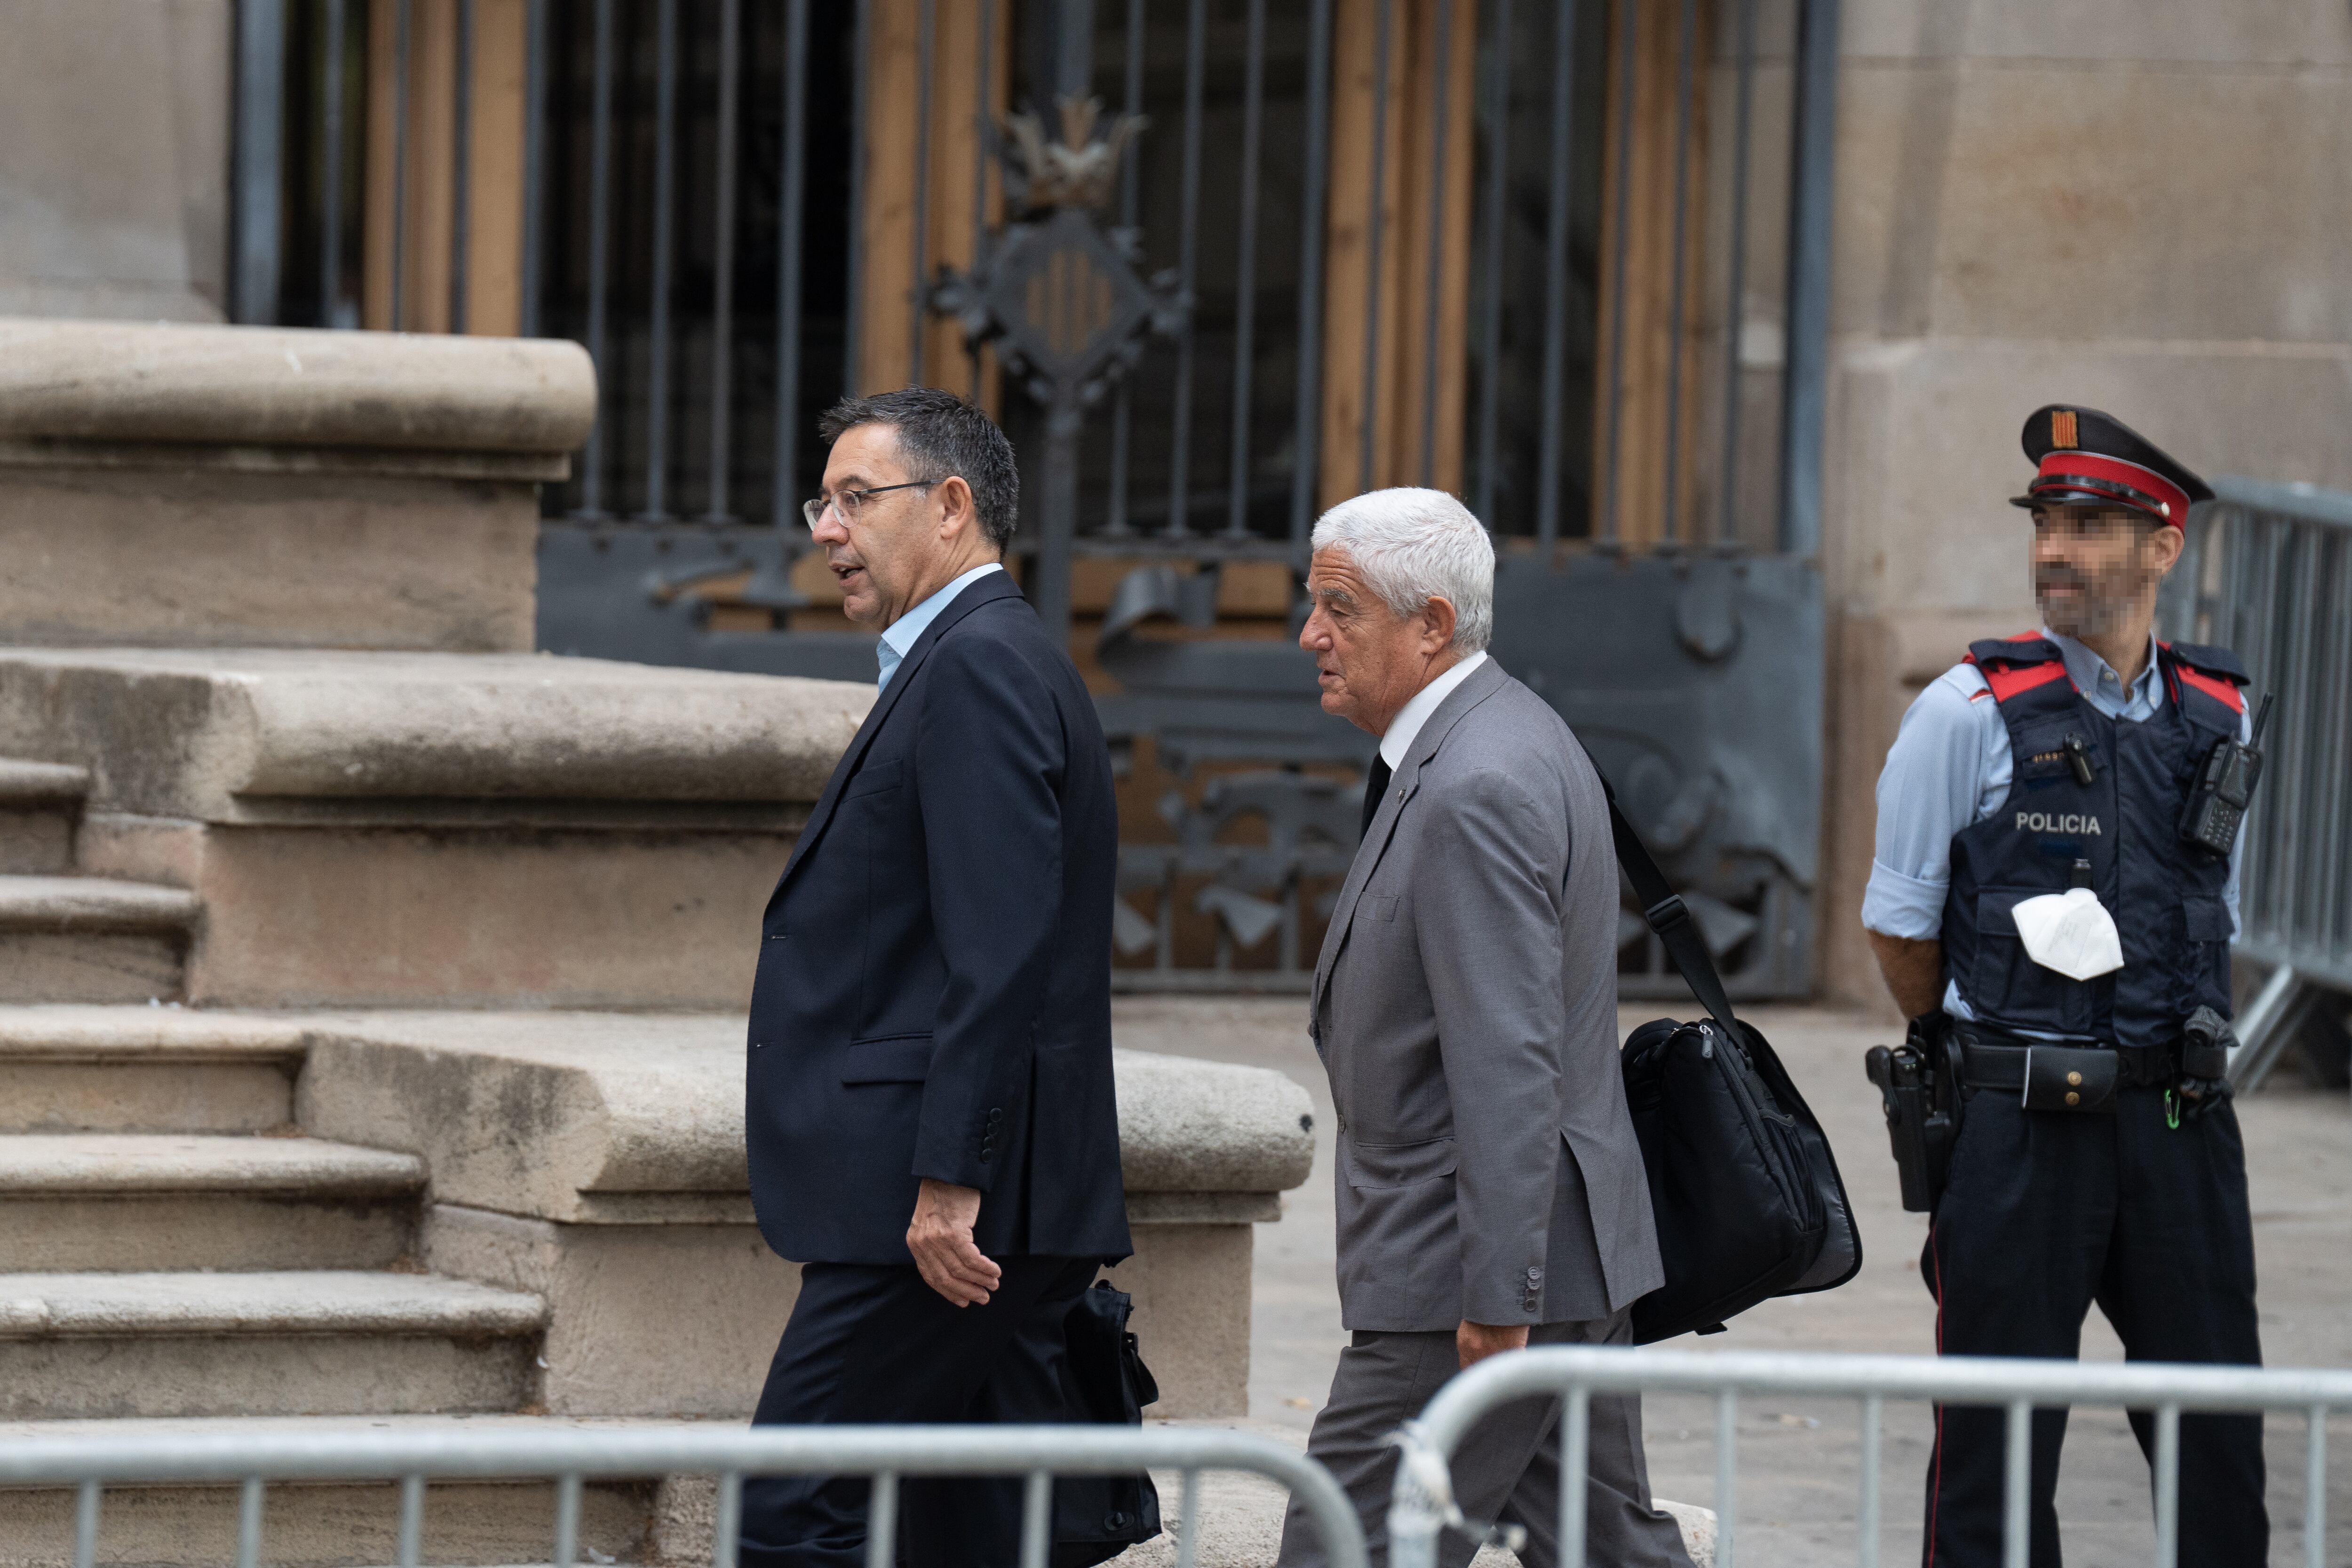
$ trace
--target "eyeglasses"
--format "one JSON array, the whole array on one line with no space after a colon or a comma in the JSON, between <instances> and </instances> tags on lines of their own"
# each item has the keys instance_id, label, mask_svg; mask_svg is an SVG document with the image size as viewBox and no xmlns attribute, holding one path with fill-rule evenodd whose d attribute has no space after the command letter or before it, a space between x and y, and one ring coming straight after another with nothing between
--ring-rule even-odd
<instances>
[{"instance_id":1,"label":"eyeglasses","mask_svg":"<svg viewBox=\"0 0 2352 1568\"><path fill-rule=\"evenodd\" d=\"M845 489L803 502L802 509L808 527L814 530L827 509L833 510L846 527L855 527L864 507L871 497L897 490L931 487L939 481L920 481L862 489Z\"/></svg>"}]
</instances>

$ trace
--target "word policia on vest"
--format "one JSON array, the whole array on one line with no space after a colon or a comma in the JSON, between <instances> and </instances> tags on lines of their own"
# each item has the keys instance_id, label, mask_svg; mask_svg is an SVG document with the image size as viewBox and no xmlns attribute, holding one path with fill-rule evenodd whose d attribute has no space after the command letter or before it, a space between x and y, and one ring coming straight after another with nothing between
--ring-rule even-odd
<instances>
[{"instance_id":1,"label":"word policia on vest","mask_svg":"<svg viewBox=\"0 0 2352 1568\"><path fill-rule=\"evenodd\" d=\"M2015 813L2014 825L2016 831L2075 834L2084 836L2103 836L2099 819L2095 815L2067 813L2060 814L2019 811Z\"/></svg>"}]
</instances>

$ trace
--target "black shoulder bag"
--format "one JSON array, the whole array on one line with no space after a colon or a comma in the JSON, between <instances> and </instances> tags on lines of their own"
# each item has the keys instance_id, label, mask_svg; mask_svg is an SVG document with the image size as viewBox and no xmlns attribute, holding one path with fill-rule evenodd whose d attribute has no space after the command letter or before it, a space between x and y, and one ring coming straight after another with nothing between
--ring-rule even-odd
<instances>
[{"instance_id":1,"label":"black shoulder bag","mask_svg":"<svg viewBox=\"0 0 2352 1568\"><path fill-rule=\"evenodd\" d=\"M1066 1357L1064 1367L1064 1396L1069 1420L1139 1427L1141 1407L1159 1400L1157 1384L1140 1357L1136 1335L1128 1328L1133 1300L1106 1281L1098 1281L1073 1302L1066 1317ZM1089 1568L1161 1533L1157 1490L1148 1474L1140 1474L1057 1478L1054 1489L1055 1541L1051 1555L1051 1568Z\"/></svg>"},{"instance_id":2,"label":"black shoulder bag","mask_svg":"<svg viewBox=\"0 0 2352 1568\"><path fill-rule=\"evenodd\" d=\"M1694 1023L1658 1019L1635 1030L1620 1058L1631 1113L1645 1166L1666 1282L1634 1303L1632 1322L1633 1342L1645 1344L1685 1333L1719 1333L1727 1319L1769 1297L1831 1289L1852 1279L1861 1265L1861 1241L1828 1139L1761 1032L1737 1020L1696 925L1624 817L1604 779L1618 859L1668 957L1709 1016Z\"/></svg>"}]
</instances>

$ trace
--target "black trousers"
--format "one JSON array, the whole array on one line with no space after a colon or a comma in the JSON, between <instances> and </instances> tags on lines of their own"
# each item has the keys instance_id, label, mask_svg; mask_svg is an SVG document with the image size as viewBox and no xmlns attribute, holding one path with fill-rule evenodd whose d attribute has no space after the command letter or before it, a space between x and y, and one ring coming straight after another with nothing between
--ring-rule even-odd
<instances>
[{"instance_id":1,"label":"black trousers","mask_svg":"<svg viewBox=\"0 0 2352 1568\"><path fill-rule=\"evenodd\" d=\"M2013 1090L1973 1092L1922 1258L1922 1276L1937 1300L1940 1354L2076 1358L2082 1322L2095 1301L2135 1361L2260 1364L2254 1267L2242 1143L2231 1106L2169 1128L2158 1089L2123 1088L2113 1116L2023 1111ZM2180 1419L2179 1561L2184 1564L2262 1564L2269 1545L2260 1416L2190 1414ZM1930 1568L1992 1568L2000 1562L2005 1415L2000 1408L1939 1406L1928 1473L1924 1559ZM2033 1568L2059 1568L2061 1554L2053 1495L2067 1412L2038 1409L2032 1418L2031 1534ZM2128 1418L2144 1454L2153 1455L2154 1413L2134 1410Z\"/></svg>"},{"instance_id":2,"label":"black trousers","mask_svg":"<svg viewBox=\"0 0 2352 1568\"><path fill-rule=\"evenodd\" d=\"M804 1264L801 1289L752 1420L754 1425L1063 1422L1064 1315L1097 1272L1096 1260L1042 1257L998 1258L1003 1281L985 1305L956 1308L925 1284L913 1266ZM867 1479L814 1477L747 1478L743 1487L740 1563L750 1568L862 1568L866 1535ZM900 1485L898 1561L916 1568L947 1563L1010 1568L1017 1560L1022 1482L1018 1479L904 1479Z\"/></svg>"}]
</instances>

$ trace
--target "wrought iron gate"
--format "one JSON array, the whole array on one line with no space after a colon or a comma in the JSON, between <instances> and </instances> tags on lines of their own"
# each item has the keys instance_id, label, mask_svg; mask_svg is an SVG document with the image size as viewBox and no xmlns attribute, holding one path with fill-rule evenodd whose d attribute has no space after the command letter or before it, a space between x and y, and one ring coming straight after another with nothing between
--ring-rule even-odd
<instances>
[{"instance_id":1,"label":"wrought iron gate","mask_svg":"<svg viewBox=\"0 0 2352 1568\"><path fill-rule=\"evenodd\" d=\"M1298 988L1351 847L1366 737L1323 715L1294 632L1307 536L1320 507L1372 485L1427 483L1462 494L1496 531L1501 557L1495 653L1577 727L1691 901L1737 995L1801 995L1810 986L1822 735L1822 614L1816 557L1837 0L240 0L237 300L246 319L575 336L598 360L605 402L573 481L548 491L540 580L543 646L646 661L869 680L873 642L841 618L796 515L822 469L813 417L839 392L923 381L961 390L998 413L1027 469L1016 565L1042 614L1069 628L1123 767L1120 983L1160 988ZM1679 990L1638 917L1626 916L1620 964L1629 994Z\"/></svg>"}]
</instances>

